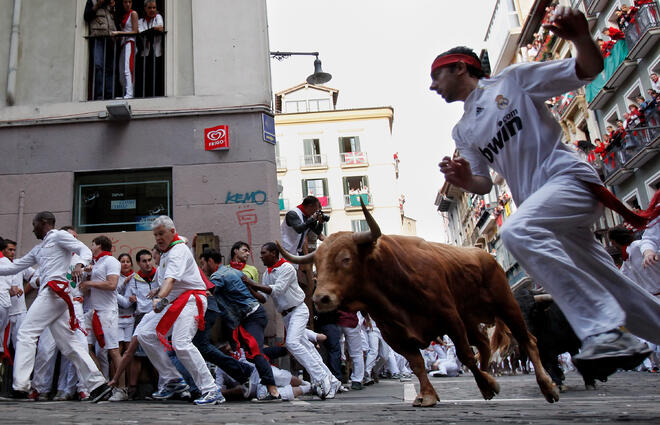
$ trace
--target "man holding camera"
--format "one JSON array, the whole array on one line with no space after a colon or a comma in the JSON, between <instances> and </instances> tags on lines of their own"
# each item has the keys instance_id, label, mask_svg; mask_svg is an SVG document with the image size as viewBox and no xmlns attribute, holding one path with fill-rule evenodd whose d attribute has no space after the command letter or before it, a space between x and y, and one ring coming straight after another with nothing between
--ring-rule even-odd
<instances>
[{"instance_id":1,"label":"man holding camera","mask_svg":"<svg viewBox=\"0 0 660 425\"><path fill-rule=\"evenodd\" d=\"M323 224L331 218L327 215L322 213L320 201L315 196L308 196L303 199L302 203L292 210L288 211L281 226L282 242L282 247L289 252L301 254L303 249L303 245L306 237L310 230L319 236L323 229Z\"/></svg>"}]
</instances>

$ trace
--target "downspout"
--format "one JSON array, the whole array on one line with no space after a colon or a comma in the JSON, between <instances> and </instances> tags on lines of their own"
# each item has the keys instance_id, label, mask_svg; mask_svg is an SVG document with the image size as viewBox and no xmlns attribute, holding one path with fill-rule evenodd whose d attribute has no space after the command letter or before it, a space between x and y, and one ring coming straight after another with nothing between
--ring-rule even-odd
<instances>
[{"instance_id":1,"label":"downspout","mask_svg":"<svg viewBox=\"0 0 660 425\"><path fill-rule=\"evenodd\" d=\"M18 62L19 39L20 35L19 31L20 27L21 0L14 0L13 9L13 14L11 34L10 40L9 59L6 96L6 103L10 106L14 105L15 101L16 77Z\"/></svg>"},{"instance_id":2,"label":"downspout","mask_svg":"<svg viewBox=\"0 0 660 425\"><path fill-rule=\"evenodd\" d=\"M23 220L24 211L25 191L21 190L19 194L18 217L17 231L16 242L16 252L20 252L22 240L22 236Z\"/></svg>"}]
</instances>

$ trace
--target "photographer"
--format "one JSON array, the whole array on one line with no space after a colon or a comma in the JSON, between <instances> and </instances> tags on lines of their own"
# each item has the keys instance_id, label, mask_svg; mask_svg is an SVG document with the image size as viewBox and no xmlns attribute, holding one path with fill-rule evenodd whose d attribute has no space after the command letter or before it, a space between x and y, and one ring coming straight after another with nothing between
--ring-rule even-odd
<instances>
[{"instance_id":1,"label":"photographer","mask_svg":"<svg viewBox=\"0 0 660 425\"><path fill-rule=\"evenodd\" d=\"M311 231L320 236L323 229L323 224L331 218L327 215L322 213L319 200L313 196L308 196L303 199L302 203L292 210L288 211L281 226L282 242L282 247L289 252L302 253L305 236Z\"/></svg>"}]
</instances>

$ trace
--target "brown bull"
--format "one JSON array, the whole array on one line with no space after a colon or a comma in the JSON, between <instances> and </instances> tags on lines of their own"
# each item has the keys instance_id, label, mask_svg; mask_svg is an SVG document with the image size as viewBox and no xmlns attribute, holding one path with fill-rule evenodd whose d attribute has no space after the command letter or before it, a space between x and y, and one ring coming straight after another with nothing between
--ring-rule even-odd
<instances>
[{"instance_id":1,"label":"brown bull","mask_svg":"<svg viewBox=\"0 0 660 425\"><path fill-rule=\"evenodd\" d=\"M420 391L413 406L433 406L440 400L428 378L419 349L427 347L437 337L447 334L454 343L459 360L470 369L484 398L489 400L499 392L499 384L486 372L491 354L488 339L480 330L479 323L492 324L499 320L507 325L534 365L537 382L547 401L558 401L559 393L542 366L534 337L528 332L519 307L511 292L504 271L490 254L478 248L462 248L431 242L415 237L381 235L378 225L363 204L362 209L370 228L370 232L340 232L330 235L314 253L303 256L295 256L285 251L278 245L283 256L293 263L315 263L318 280L313 299L319 311L324 312L338 308L367 311L377 323L386 342L408 360L420 383ZM481 370L469 345L475 345L479 352Z\"/></svg>"}]
</instances>

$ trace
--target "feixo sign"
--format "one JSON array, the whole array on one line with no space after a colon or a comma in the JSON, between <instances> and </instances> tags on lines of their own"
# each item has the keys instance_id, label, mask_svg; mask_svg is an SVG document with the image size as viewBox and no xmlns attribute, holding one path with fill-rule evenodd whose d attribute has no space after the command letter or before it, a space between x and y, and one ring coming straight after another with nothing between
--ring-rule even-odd
<instances>
[{"instance_id":1,"label":"feixo sign","mask_svg":"<svg viewBox=\"0 0 660 425\"><path fill-rule=\"evenodd\" d=\"M205 150L209 151L218 150L227 150L230 148L229 141L229 134L228 125L219 125L214 127L204 129L204 134Z\"/></svg>"}]
</instances>

